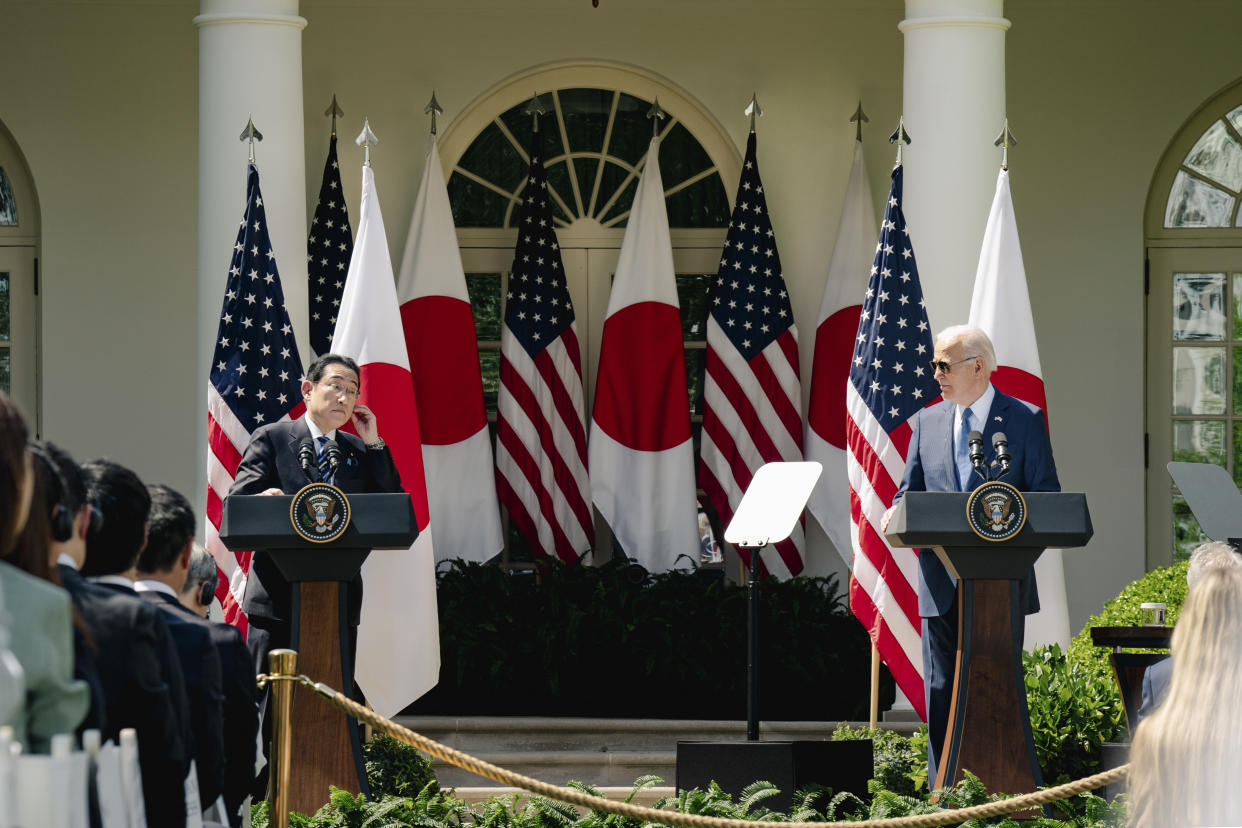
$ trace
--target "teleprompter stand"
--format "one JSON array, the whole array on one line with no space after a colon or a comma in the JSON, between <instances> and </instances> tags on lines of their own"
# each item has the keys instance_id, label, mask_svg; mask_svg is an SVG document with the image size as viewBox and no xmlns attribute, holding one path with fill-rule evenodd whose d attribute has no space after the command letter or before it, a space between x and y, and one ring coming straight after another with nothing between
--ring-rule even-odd
<instances>
[{"instance_id":1,"label":"teleprompter stand","mask_svg":"<svg viewBox=\"0 0 1242 828\"><path fill-rule=\"evenodd\" d=\"M340 537L330 543L313 543L295 534L290 519L291 496L232 496L225 500L220 530L221 541L231 550L265 551L292 585L291 648L298 652L297 671L352 696L353 668L346 600L348 582L356 576L371 550L408 548L417 536L417 524L408 494L350 494L351 523ZM367 791L357 722L305 690L295 693L292 715L292 755L297 760L289 801L290 808L311 815L321 806L331 784L355 793Z\"/></svg>"},{"instance_id":2,"label":"teleprompter stand","mask_svg":"<svg viewBox=\"0 0 1242 828\"><path fill-rule=\"evenodd\" d=\"M789 538L823 468L816 462L771 462L757 469L725 532L725 540L748 553L747 741L681 741L677 742L676 789L705 788L714 780L726 792L738 795L756 780L771 781L781 792L765 803L778 810L791 807L796 791L814 782L865 797L872 766L871 741L837 742L822 740L759 740L759 641L760 555L762 548Z\"/></svg>"},{"instance_id":3,"label":"teleprompter stand","mask_svg":"<svg viewBox=\"0 0 1242 828\"><path fill-rule=\"evenodd\" d=\"M963 778L963 770L971 770L990 791L1021 793L1035 790L1042 782L1032 740L1021 656L1021 637L1024 621L1018 586L1046 547L1072 548L1084 545L1094 534L1084 493L1022 493L1027 515L1025 526L1011 539L992 543L971 530L966 516L969 493L907 492L889 523L886 538L893 547L922 547L924 555L933 550L958 582L959 619L957 656L952 700L944 745L933 789L951 785Z\"/></svg>"}]
</instances>

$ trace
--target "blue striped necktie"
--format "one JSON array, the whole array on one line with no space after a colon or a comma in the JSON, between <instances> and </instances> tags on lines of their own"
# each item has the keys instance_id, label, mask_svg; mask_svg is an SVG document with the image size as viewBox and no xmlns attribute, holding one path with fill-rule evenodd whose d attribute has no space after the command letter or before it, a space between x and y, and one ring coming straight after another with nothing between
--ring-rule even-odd
<instances>
[{"instance_id":1,"label":"blue striped necktie","mask_svg":"<svg viewBox=\"0 0 1242 828\"><path fill-rule=\"evenodd\" d=\"M317 450L317 459L321 480L323 482L331 484L334 482L332 473L326 450L328 438L322 435L317 438L318 447Z\"/></svg>"},{"instance_id":2,"label":"blue striped necktie","mask_svg":"<svg viewBox=\"0 0 1242 828\"><path fill-rule=\"evenodd\" d=\"M971 491L970 481L973 468L970 461L968 440L971 429L970 416L970 409L966 408L962 410L961 421L961 427L957 438L956 455L955 459L959 474L960 487L961 491Z\"/></svg>"}]
</instances>

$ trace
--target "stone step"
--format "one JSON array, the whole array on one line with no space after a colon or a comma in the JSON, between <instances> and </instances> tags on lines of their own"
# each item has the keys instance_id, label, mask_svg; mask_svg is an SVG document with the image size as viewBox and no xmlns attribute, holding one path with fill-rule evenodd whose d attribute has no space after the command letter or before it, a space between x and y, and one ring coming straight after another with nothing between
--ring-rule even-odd
<instances>
[{"instance_id":1,"label":"stone step","mask_svg":"<svg viewBox=\"0 0 1242 828\"><path fill-rule=\"evenodd\" d=\"M436 717L397 717L400 724L424 736L502 768L552 784L562 785L571 779L600 788L615 788L628 794L635 779L650 774L663 778L665 788L675 781L677 741L745 741L746 723L733 721L526 717ZM762 722L759 738L770 741L828 739L837 722ZM443 786L470 789L487 787L486 779L433 758L437 776ZM910 736L918 722L884 722L881 726ZM847 723L856 728L864 724Z\"/></svg>"}]
</instances>

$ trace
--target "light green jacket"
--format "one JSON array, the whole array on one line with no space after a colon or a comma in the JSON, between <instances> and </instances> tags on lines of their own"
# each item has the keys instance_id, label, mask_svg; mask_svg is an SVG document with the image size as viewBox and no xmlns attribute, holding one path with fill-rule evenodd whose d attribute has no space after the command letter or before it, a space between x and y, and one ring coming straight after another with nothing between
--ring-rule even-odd
<instances>
[{"instance_id":1,"label":"light green jacket","mask_svg":"<svg viewBox=\"0 0 1242 828\"><path fill-rule=\"evenodd\" d=\"M85 717L89 707L89 689L85 682L74 680L73 644L70 596L64 590L4 562L0 562L0 590L3 594L3 615L9 634L9 648L21 664L25 675L26 693L25 706L19 708L12 721L0 723L12 725L17 739L28 753L48 753L52 736L63 733L72 734Z\"/></svg>"}]
</instances>

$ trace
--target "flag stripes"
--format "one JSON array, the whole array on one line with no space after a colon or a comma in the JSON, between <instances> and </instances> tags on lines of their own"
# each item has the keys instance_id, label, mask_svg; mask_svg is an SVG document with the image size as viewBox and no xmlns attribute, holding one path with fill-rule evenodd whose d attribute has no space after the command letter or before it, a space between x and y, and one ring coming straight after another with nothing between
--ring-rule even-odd
<instances>
[{"instance_id":1,"label":"flag stripes","mask_svg":"<svg viewBox=\"0 0 1242 828\"><path fill-rule=\"evenodd\" d=\"M536 130L532 137L529 172L517 223L520 229L507 289L505 313L501 336L495 457L497 497L534 553L573 563L594 545L594 527L587 464L587 445L581 361L575 318L557 242L542 159L542 135Z\"/></svg>"},{"instance_id":2,"label":"flag stripes","mask_svg":"<svg viewBox=\"0 0 1242 828\"><path fill-rule=\"evenodd\" d=\"M892 184L861 309L845 398L846 463L850 492L850 541L854 550L849 603L905 695L925 720L926 714L922 668L921 619L919 615L917 553L909 549L892 549L880 532L883 517L899 487L905 468L905 457L912 435L911 421L924 406L938 399L938 386L929 367L933 345L913 252L901 207L903 171L899 164L892 172Z\"/></svg>"},{"instance_id":3,"label":"flag stripes","mask_svg":"<svg viewBox=\"0 0 1242 828\"><path fill-rule=\"evenodd\" d=\"M299 389L302 370L268 233L257 168L253 164L248 167L246 208L239 227L228 272L207 392L207 547L221 572L217 592L226 620L245 631L246 619L241 607L251 555L248 551L231 552L221 542L218 534L223 503L254 428L300 414L304 410Z\"/></svg>"},{"instance_id":4,"label":"flag stripes","mask_svg":"<svg viewBox=\"0 0 1242 828\"><path fill-rule=\"evenodd\" d=\"M769 462L802 460L803 437L797 337L757 162L757 138L751 132L731 221L716 280L708 319L703 421L698 475L699 484L727 526L758 468ZM801 520L790 538L775 547L790 576L799 574L804 566L801 550L806 545Z\"/></svg>"}]
</instances>

